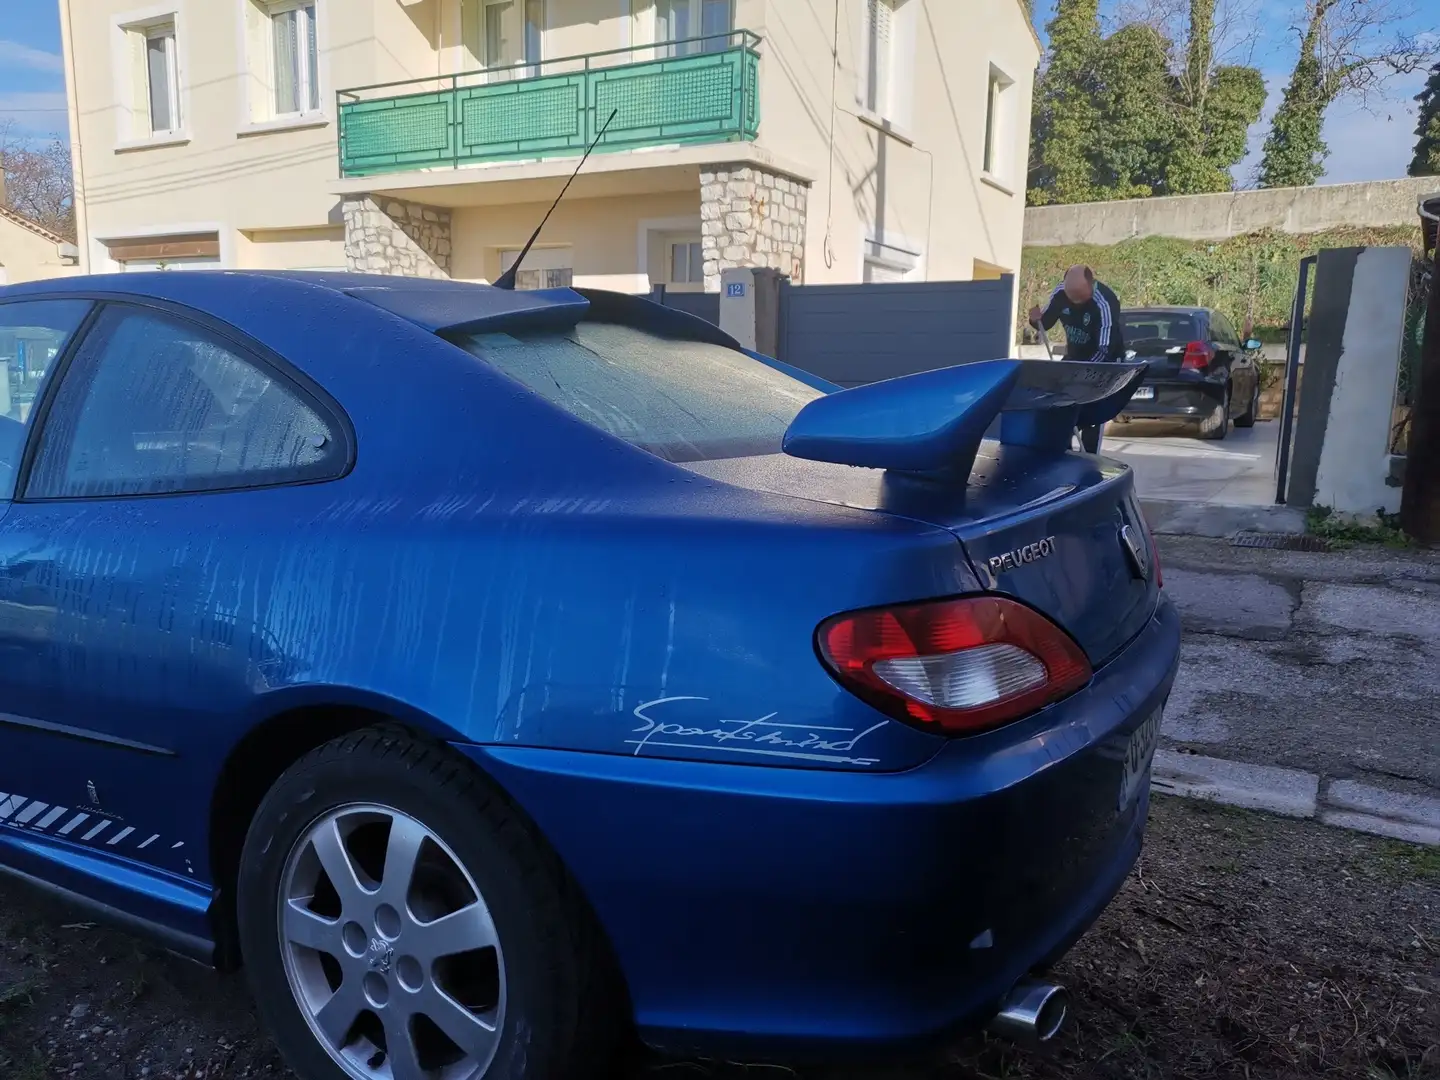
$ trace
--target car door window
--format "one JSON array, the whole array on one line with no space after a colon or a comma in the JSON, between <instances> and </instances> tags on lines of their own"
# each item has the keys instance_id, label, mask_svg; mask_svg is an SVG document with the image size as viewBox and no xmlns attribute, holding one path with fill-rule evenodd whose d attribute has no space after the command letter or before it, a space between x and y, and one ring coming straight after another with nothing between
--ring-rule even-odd
<instances>
[{"instance_id":1,"label":"car door window","mask_svg":"<svg viewBox=\"0 0 1440 1080\"><path fill-rule=\"evenodd\" d=\"M25 494L30 500L148 495L207 491L319 480L341 475L346 464L345 447L321 409L293 384L236 345L189 321L138 308L108 307L79 348L55 392Z\"/></svg>"},{"instance_id":2,"label":"car door window","mask_svg":"<svg viewBox=\"0 0 1440 1080\"><path fill-rule=\"evenodd\" d=\"M1212 317L1212 322L1217 340L1223 345L1234 348L1238 348L1239 342L1235 332L1227 317L1216 312Z\"/></svg>"},{"instance_id":3,"label":"car door window","mask_svg":"<svg viewBox=\"0 0 1440 1080\"><path fill-rule=\"evenodd\" d=\"M85 300L35 300L0 304L0 501L12 498L35 404L64 347L80 326L92 305Z\"/></svg>"}]
</instances>

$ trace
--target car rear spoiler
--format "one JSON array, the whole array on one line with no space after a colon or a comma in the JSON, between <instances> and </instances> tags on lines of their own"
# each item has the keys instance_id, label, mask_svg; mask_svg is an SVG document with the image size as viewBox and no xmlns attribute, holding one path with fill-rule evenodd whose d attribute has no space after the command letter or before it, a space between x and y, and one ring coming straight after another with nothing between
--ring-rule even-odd
<instances>
[{"instance_id":1,"label":"car rear spoiler","mask_svg":"<svg viewBox=\"0 0 1440 1080\"><path fill-rule=\"evenodd\" d=\"M1073 429L1106 423L1120 413L1145 375L1145 363L1085 363L1000 359L918 373L833 393L806 404L788 428L782 445L785 453L800 458L909 473L969 475L981 442L999 418L998 441L1059 454L1070 450Z\"/></svg>"}]
</instances>

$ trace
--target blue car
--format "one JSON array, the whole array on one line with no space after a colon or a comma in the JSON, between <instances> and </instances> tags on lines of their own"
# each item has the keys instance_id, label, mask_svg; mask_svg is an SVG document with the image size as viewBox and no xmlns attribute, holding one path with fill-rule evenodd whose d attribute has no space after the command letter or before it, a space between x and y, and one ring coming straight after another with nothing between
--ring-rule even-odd
<instances>
[{"instance_id":1,"label":"blue car","mask_svg":"<svg viewBox=\"0 0 1440 1080\"><path fill-rule=\"evenodd\" d=\"M0 871L206 963L246 972L268 1030L303 1080L562 1080L597 1069L638 1038L663 1053L778 1060L912 1052L982 1026L1043 1039L1064 1019L1065 994L1043 975L1106 907L1140 852L1158 722L1176 670L1180 630L1126 468L1069 450L1072 428L1107 421L1124 407L1144 368L997 360L842 391L744 350L714 326L634 297L583 291L516 292L460 283L346 275L214 272L82 278L1 288L0 515Z\"/></svg>"}]
</instances>

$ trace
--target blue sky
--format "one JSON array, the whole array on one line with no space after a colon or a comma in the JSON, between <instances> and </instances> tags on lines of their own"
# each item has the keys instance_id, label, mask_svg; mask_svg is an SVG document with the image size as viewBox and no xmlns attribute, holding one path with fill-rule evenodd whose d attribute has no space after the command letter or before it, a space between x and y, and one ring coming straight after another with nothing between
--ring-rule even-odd
<instances>
[{"instance_id":1,"label":"blue sky","mask_svg":"<svg viewBox=\"0 0 1440 1080\"><path fill-rule=\"evenodd\" d=\"M0 123L12 120L15 134L37 139L65 131L66 118L57 3L52 0L7 0L4 20L0 22ZM1401 177L1412 153L1415 110L1413 99L1424 83L1424 72L1389 80L1382 95L1370 101L1368 109L1359 103L1341 101L1327 114L1325 135L1332 151L1325 178L1328 183ZM1290 28L1302 8L1301 0L1253 0L1261 14L1265 36L1246 47L1250 61L1264 70L1270 90L1267 112L1277 103L1294 58L1297 36ZM1415 14L1396 26L1440 43L1440 0L1409 0ZM1264 135L1267 117L1251 132L1252 156L1235 171L1241 183L1249 183ZM1042 0L1037 6L1037 21L1043 26L1053 12L1053 1ZM1102 0L1102 13L1112 17L1120 0Z\"/></svg>"}]
</instances>

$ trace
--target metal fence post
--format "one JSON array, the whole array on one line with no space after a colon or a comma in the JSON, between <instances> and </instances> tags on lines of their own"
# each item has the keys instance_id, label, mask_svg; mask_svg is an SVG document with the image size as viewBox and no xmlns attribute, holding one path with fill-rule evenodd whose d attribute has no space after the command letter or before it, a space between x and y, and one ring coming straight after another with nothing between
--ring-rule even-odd
<instances>
[{"instance_id":1,"label":"metal fence post","mask_svg":"<svg viewBox=\"0 0 1440 1080\"><path fill-rule=\"evenodd\" d=\"M1300 274L1292 309L1291 323L1287 346L1286 378L1283 397L1276 470L1276 504L1285 505L1290 453L1290 441L1297 398L1297 382L1299 366L1299 353L1304 325L1309 276L1318 256L1303 257L1300 263Z\"/></svg>"}]
</instances>

